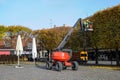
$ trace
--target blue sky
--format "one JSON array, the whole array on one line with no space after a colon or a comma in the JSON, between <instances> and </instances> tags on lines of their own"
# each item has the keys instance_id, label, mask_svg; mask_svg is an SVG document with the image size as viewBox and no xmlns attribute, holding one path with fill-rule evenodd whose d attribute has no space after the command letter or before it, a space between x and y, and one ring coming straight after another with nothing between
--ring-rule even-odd
<instances>
[{"instance_id":1,"label":"blue sky","mask_svg":"<svg viewBox=\"0 0 120 80\"><path fill-rule=\"evenodd\" d=\"M64 24L71 26L73 26L75 22L76 22L78 18L84 18L88 16L92 15L96 12L100 10L103 10L109 7L111 7L120 4L120 0L0 0L0 25L6 25L4 26L15 25L21 25L29 28L33 30L47 28L51 28L54 26L52 25L61 26Z\"/></svg>"}]
</instances>

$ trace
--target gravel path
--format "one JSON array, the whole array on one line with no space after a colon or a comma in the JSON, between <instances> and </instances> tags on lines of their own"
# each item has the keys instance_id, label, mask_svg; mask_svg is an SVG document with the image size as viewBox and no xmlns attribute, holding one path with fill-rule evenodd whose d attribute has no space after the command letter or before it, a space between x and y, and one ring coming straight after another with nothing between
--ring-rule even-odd
<instances>
[{"instance_id":1,"label":"gravel path","mask_svg":"<svg viewBox=\"0 0 120 80\"><path fill-rule=\"evenodd\" d=\"M21 65L25 68L17 69L14 67L16 65L0 65L0 80L120 80L120 71L118 70L107 69L101 68L95 68L87 66L79 66L79 70L78 71L74 71L69 68L66 70L64 70L60 72L53 70L47 70L45 69L45 65L44 63L40 63L36 66L33 64L23 64Z\"/></svg>"}]
</instances>

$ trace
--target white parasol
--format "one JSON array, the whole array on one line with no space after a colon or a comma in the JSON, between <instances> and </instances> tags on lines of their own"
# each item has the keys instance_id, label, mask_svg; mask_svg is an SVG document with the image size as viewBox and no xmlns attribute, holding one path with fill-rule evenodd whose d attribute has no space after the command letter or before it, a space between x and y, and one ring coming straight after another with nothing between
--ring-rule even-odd
<instances>
[{"instance_id":1,"label":"white parasol","mask_svg":"<svg viewBox=\"0 0 120 80\"><path fill-rule=\"evenodd\" d=\"M16 47L16 50L18 58L18 66L17 64L16 68L21 68L19 59L20 53L21 55L23 51L23 47L21 37L22 36L18 35Z\"/></svg>"},{"instance_id":2,"label":"white parasol","mask_svg":"<svg viewBox=\"0 0 120 80\"><path fill-rule=\"evenodd\" d=\"M32 57L35 63L35 58L37 58L37 54L36 43L35 38L33 38L32 43Z\"/></svg>"}]
</instances>

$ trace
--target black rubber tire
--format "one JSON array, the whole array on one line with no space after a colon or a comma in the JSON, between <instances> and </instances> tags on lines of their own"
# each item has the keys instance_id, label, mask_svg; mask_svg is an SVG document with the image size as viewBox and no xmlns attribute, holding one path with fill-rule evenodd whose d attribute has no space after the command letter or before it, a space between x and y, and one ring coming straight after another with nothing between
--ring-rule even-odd
<instances>
[{"instance_id":1,"label":"black rubber tire","mask_svg":"<svg viewBox=\"0 0 120 80\"><path fill-rule=\"evenodd\" d=\"M52 68L52 63L48 62L46 62L46 69L51 70Z\"/></svg>"},{"instance_id":2,"label":"black rubber tire","mask_svg":"<svg viewBox=\"0 0 120 80\"><path fill-rule=\"evenodd\" d=\"M63 66L61 62L57 62L55 67L57 71L61 71L63 68Z\"/></svg>"},{"instance_id":3,"label":"black rubber tire","mask_svg":"<svg viewBox=\"0 0 120 80\"><path fill-rule=\"evenodd\" d=\"M78 70L78 66L79 66L77 62L75 61L73 61L72 64L72 70Z\"/></svg>"},{"instance_id":4,"label":"black rubber tire","mask_svg":"<svg viewBox=\"0 0 120 80\"><path fill-rule=\"evenodd\" d=\"M87 61L84 61L84 64L87 64Z\"/></svg>"}]
</instances>

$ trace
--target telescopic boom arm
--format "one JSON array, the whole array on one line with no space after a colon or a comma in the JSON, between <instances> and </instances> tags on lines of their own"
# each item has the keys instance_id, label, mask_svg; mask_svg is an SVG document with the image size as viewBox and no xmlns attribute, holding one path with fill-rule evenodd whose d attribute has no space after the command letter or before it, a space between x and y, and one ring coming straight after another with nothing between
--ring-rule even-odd
<instances>
[{"instance_id":1,"label":"telescopic boom arm","mask_svg":"<svg viewBox=\"0 0 120 80\"><path fill-rule=\"evenodd\" d=\"M81 18L79 19L77 21L71 29L64 38L61 43L60 43L56 49L57 50L62 50L65 45L68 41L74 29L77 25L79 22L81 26Z\"/></svg>"}]
</instances>

